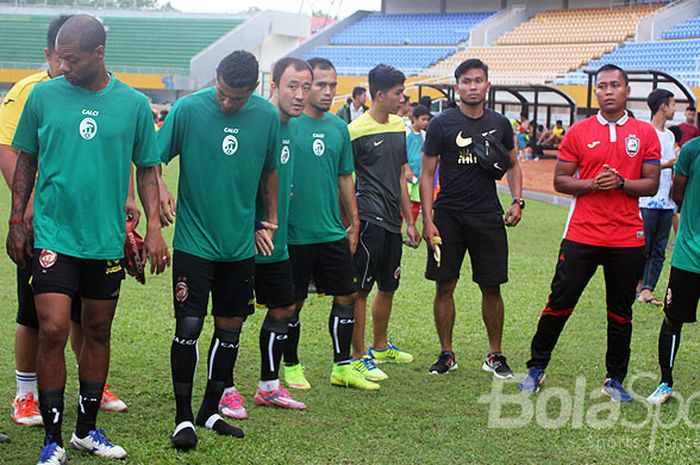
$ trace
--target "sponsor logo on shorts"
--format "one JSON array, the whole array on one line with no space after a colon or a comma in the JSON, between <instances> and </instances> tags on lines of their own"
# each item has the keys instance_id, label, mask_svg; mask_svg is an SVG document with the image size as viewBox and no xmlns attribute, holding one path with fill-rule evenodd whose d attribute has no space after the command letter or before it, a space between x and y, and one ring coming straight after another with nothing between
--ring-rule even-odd
<instances>
[{"instance_id":1,"label":"sponsor logo on shorts","mask_svg":"<svg viewBox=\"0 0 700 465\"><path fill-rule=\"evenodd\" d=\"M342 325L349 324L354 324L355 320L354 318L342 318L340 319L339 320L339 324L344 324Z\"/></svg>"},{"instance_id":2,"label":"sponsor logo on shorts","mask_svg":"<svg viewBox=\"0 0 700 465\"><path fill-rule=\"evenodd\" d=\"M283 341L288 339L288 335L284 334L280 334L275 337L275 339L279 341Z\"/></svg>"},{"instance_id":3,"label":"sponsor logo on shorts","mask_svg":"<svg viewBox=\"0 0 700 465\"><path fill-rule=\"evenodd\" d=\"M670 306L672 302L672 291L670 287L669 287L666 294L666 305Z\"/></svg>"},{"instance_id":4,"label":"sponsor logo on shorts","mask_svg":"<svg viewBox=\"0 0 700 465\"><path fill-rule=\"evenodd\" d=\"M398 266L395 271L394 274L394 279L399 279L401 272L401 268L402 267Z\"/></svg>"},{"instance_id":5,"label":"sponsor logo on shorts","mask_svg":"<svg viewBox=\"0 0 700 465\"><path fill-rule=\"evenodd\" d=\"M59 255L55 252L47 249L43 249L39 257L39 262L43 269L47 269L51 267L56 263L58 256Z\"/></svg>"},{"instance_id":6,"label":"sponsor logo on shorts","mask_svg":"<svg viewBox=\"0 0 700 465\"><path fill-rule=\"evenodd\" d=\"M639 150L640 146L640 140L634 135L629 135L625 140L625 146L628 156L632 157L636 156Z\"/></svg>"},{"instance_id":7,"label":"sponsor logo on shorts","mask_svg":"<svg viewBox=\"0 0 700 465\"><path fill-rule=\"evenodd\" d=\"M229 134L230 135L225 136L222 142L222 150L225 155L230 156L234 155L237 151L238 147L238 142L237 138L233 135Z\"/></svg>"},{"instance_id":8,"label":"sponsor logo on shorts","mask_svg":"<svg viewBox=\"0 0 700 465\"><path fill-rule=\"evenodd\" d=\"M189 295L189 288L184 278L180 278L177 283L175 287L175 298L177 302L181 303L185 302Z\"/></svg>"},{"instance_id":9,"label":"sponsor logo on shorts","mask_svg":"<svg viewBox=\"0 0 700 465\"><path fill-rule=\"evenodd\" d=\"M90 117L85 117L81 122L79 128L79 132L81 137L85 140L90 140L94 138L97 132L97 124L95 120Z\"/></svg>"},{"instance_id":10,"label":"sponsor logo on shorts","mask_svg":"<svg viewBox=\"0 0 700 465\"><path fill-rule=\"evenodd\" d=\"M108 260L107 259L106 264L105 274L108 275L116 273L122 270L122 266L120 260ZM118 291L117 294L118 296Z\"/></svg>"},{"instance_id":11,"label":"sponsor logo on shorts","mask_svg":"<svg viewBox=\"0 0 700 465\"><path fill-rule=\"evenodd\" d=\"M321 156L325 153L325 144L323 140L319 139L315 139L312 146L313 152L316 156L320 157Z\"/></svg>"},{"instance_id":12,"label":"sponsor logo on shorts","mask_svg":"<svg viewBox=\"0 0 700 465\"><path fill-rule=\"evenodd\" d=\"M235 349L239 347L239 344L237 343L229 343L221 341L220 345L222 348Z\"/></svg>"},{"instance_id":13,"label":"sponsor logo on shorts","mask_svg":"<svg viewBox=\"0 0 700 465\"><path fill-rule=\"evenodd\" d=\"M120 293L120 289L118 287L110 296L115 298L119 297Z\"/></svg>"}]
</instances>

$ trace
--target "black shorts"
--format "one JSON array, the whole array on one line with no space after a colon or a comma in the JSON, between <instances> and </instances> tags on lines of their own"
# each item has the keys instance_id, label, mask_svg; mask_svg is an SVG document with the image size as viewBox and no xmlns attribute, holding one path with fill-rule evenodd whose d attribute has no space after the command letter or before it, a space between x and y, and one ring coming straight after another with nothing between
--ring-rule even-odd
<instances>
[{"instance_id":1,"label":"black shorts","mask_svg":"<svg viewBox=\"0 0 700 465\"><path fill-rule=\"evenodd\" d=\"M255 292L256 300L259 305L264 305L269 309L291 306L295 302L294 285L290 260L286 260L272 263L255 263Z\"/></svg>"},{"instance_id":2,"label":"black shorts","mask_svg":"<svg viewBox=\"0 0 700 465\"><path fill-rule=\"evenodd\" d=\"M34 297L30 283L32 273L31 270L32 258L27 255L24 259L29 266L22 268L17 267L17 291L18 307L16 320L17 324L36 329L39 327L38 318L34 301ZM81 324L81 299L79 295L72 299L71 316L71 321L77 324Z\"/></svg>"},{"instance_id":3,"label":"black shorts","mask_svg":"<svg viewBox=\"0 0 700 465\"><path fill-rule=\"evenodd\" d=\"M121 283L125 276L125 272L121 259L107 260L85 259L61 254L45 249L34 249L32 260L32 275L30 283L34 295L44 293L58 293L70 296L75 303L81 299L104 300L117 300L120 292Z\"/></svg>"},{"instance_id":4,"label":"black shorts","mask_svg":"<svg viewBox=\"0 0 700 465\"><path fill-rule=\"evenodd\" d=\"M294 245L288 245L293 275L296 301L305 300L308 294L308 286L312 275L319 294L324 294L336 296L353 294L355 291L354 274L354 267L347 238L336 241L316 244Z\"/></svg>"},{"instance_id":5,"label":"black shorts","mask_svg":"<svg viewBox=\"0 0 700 465\"><path fill-rule=\"evenodd\" d=\"M435 209L433 220L440 234L442 240L441 251L441 262L439 268L433 256L433 250L428 246L427 263L425 277L430 280L437 281L446 281L459 278L465 252L469 252L472 270L472 280L478 284L493 286L505 283L508 279L508 247L504 221L500 213L486 214L480 214L458 213L443 209Z\"/></svg>"},{"instance_id":6,"label":"black shorts","mask_svg":"<svg viewBox=\"0 0 700 465\"><path fill-rule=\"evenodd\" d=\"M691 323L697 321L696 317L698 304L700 300L700 274L695 273L683 270L672 266L670 273L669 282L665 299L664 311L667 317L676 322Z\"/></svg>"},{"instance_id":7,"label":"black shorts","mask_svg":"<svg viewBox=\"0 0 700 465\"><path fill-rule=\"evenodd\" d=\"M224 317L240 317L245 318L254 312L253 299L255 266L253 257L243 260L232 262L217 262L204 259L175 249L173 256L173 268L172 272L174 305L176 318L191 316L202 317L206 316L210 292L212 297L212 315Z\"/></svg>"},{"instance_id":8,"label":"black shorts","mask_svg":"<svg viewBox=\"0 0 700 465\"><path fill-rule=\"evenodd\" d=\"M355 280L358 289L370 291L375 281L379 289L386 292L392 292L398 289L401 269L400 265L402 253L402 238L401 234L390 232L380 226L364 221L361 221L358 245L354 256Z\"/></svg>"}]
</instances>

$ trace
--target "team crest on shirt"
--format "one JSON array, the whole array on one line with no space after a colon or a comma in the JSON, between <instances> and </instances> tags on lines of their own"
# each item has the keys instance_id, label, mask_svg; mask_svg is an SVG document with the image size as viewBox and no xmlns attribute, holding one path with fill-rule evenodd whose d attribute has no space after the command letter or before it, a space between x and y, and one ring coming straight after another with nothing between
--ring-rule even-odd
<instances>
[{"instance_id":1,"label":"team crest on shirt","mask_svg":"<svg viewBox=\"0 0 700 465\"><path fill-rule=\"evenodd\" d=\"M282 148L280 156L280 162L283 166L284 165L289 161L290 155L290 150L288 145L284 145Z\"/></svg>"},{"instance_id":2,"label":"team crest on shirt","mask_svg":"<svg viewBox=\"0 0 700 465\"><path fill-rule=\"evenodd\" d=\"M179 278L179 279L175 287L175 298L177 302L182 303L188 298L189 294L189 288L186 282L186 278Z\"/></svg>"},{"instance_id":3,"label":"team crest on shirt","mask_svg":"<svg viewBox=\"0 0 700 465\"><path fill-rule=\"evenodd\" d=\"M312 146L313 152L316 156L320 157L321 156L325 153L325 144L323 140L319 139L315 139Z\"/></svg>"},{"instance_id":4,"label":"team crest on shirt","mask_svg":"<svg viewBox=\"0 0 700 465\"><path fill-rule=\"evenodd\" d=\"M628 136L625 140L625 148L628 156L632 157L636 156L639 150L640 146L640 140L633 134Z\"/></svg>"},{"instance_id":5,"label":"team crest on shirt","mask_svg":"<svg viewBox=\"0 0 700 465\"><path fill-rule=\"evenodd\" d=\"M79 128L79 132L81 137L85 140L90 140L94 138L97 132L97 124L95 120L90 117L85 117L81 122Z\"/></svg>"},{"instance_id":6,"label":"team crest on shirt","mask_svg":"<svg viewBox=\"0 0 700 465\"><path fill-rule=\"evenodd\" d=\"M226 156L230 156L234 155L237 151L238 147L238 142L237 138L233 135L229 134L230 135L225 136L222 142L222 150Z\"/></svg>"},{"instance_id":7,"label":"team crest on shirt","mask_svg":"<svg viewBox=\"0 0 700 465\"><path fill-rule=\"evenodd\" d=\"M53 266L56 262L58 256L56 252L47 249L43 249L41 253L39 258L39 262L43 269L47 269Z\"/></svg>"}]
</instances>

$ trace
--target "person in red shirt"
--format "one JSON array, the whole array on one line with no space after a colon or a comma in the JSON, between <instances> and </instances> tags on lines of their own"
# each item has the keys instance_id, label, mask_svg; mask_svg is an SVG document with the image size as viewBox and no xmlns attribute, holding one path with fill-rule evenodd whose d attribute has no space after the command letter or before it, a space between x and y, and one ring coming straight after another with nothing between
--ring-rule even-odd
<instances>
[{"instance_id":1,"label":"person in red shirt","mask_svg":"<svg viewBox=\"0 0 700 465\"><path fill-rule=\"evenodd\" d=\"M641 275L645 240L643 223L638 205L638 197L653 195L658 189L660 166L660 144L654 126L630 117L625 109L630 92L628 77L622 69L613 65L606 65L597 70L595 93L600 109L597 114L572 126L564 138L555 170L554 186L557 191L573 196L549 297L531 344L531 358L527 363L528 373L519 386L522 392L533 393L538 390L557 341L579 298L598 267L602 265L605 273L608 338L606 361L607 373L602 392L618 402L626 402L633 399L622 386L628 368L632 327L632 307L637 283Z\"/></svg>"},{"instance_id":2,"label":"person in red shirt","mask_svg":"<svg viewBox=\"0 0 700 465\"><path fill-rule=\"evenodd\" d=\"M688 141L696 137L700 136L700 131L696 124L696 117L697 111L695 107L690 105L686 108L685 113L686 120L684 123L680 123L678 126L681 130L683 135L681 139L680 145L681 147Z\"/></svg>"}]
</instances>

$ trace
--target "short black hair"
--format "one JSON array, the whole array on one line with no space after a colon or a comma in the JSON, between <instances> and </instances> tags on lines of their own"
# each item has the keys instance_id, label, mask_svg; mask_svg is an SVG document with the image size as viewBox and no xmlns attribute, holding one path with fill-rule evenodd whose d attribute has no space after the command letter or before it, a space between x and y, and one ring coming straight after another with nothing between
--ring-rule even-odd
<instances>
[{"instance_id":1,"label":"short black hair","mask_svg":"<svg viewBox=\"0 0 700 465\"><path fill-rule=\"evenodd\" d=\"M315 57L307 60L307 62L312 69L313 70L317 69L324 70L331 70L336 71L335 67L330 60L323 58L319 57Z\"/></svg>"},{"instance_id":2,"label":"short black hair","mask_svg":"<svg viewBox=\"0 0 700 465\"><path fill-rule=\"evenodd\" d=\"M422 105L418 104L420 105L415 106L413 110L413 117L417 119L419 117L424 115L428 115L432 116L430 110L426 107Z\"/></svg>"},{"instance_id":3,"label":"short black hair","mask_svg":"<svg viewBox=\"0 0 700 465\"><path fill-rule=\"evenodd\" d=\"M402 85L405 81L405 75L399 70L390 65L380 64L371 69L368 75L370 97L374 100L377 92L381 91L385 92L398 85Z\"/></svg>"},{"instance_id":4,"label":"short black hair","mask_svg":"<svg viewBox=\"0 0 700 465\"><path fill-rule=\"evenodd\" d=\"M47 36L47 43L46 45L49 52L52 53L55 51L56 38L60 29L66 21L74 15L60 15L52 20L48 27Z\"/></svg>"},{"instance_id":5,"label":"short black hair","mask_svg":"<svg viewBox=\"0 0 700 465\"><path fill-rule=\"evenodd\" d=\"M255 88L258 82L259 70L258 61L252 53L244 50L237 50L222 59L216 69L217 79L222 79L228 86L238 89L243 88L250 89Z\"/></svg>"},{"instance_id":6,"label":"short black hair","mask_svg":"<svg viewBox=\"0 0 700 465\"><path fill-rule=\"evenodd\" d=\"M106 42L106 32L102 23L95 17L85 14L74 15L67 19L57 32L57 39L63 43L69 43L77 41L82 51L89 52L93 51L99 46L105 46Z\"/></svg>"},{"instance_id":7,"label":"short black hair","mask_svg":"<svg viewBox=\"0 0 700 465\"><path fill-rule=\"evenodd\" d=\"M160 121L165 121L166 118L169 113L169 111L165 109L164 109L160 111L159 116Z\"/></svg>"},{"instance_id":8,"label":"short black hair","mask_svg":"<svg viewBox=\"0 0 700 465\"><path fill-rule=\"evenodd\" d=\"M480 59L473 58L462 61L455 70L454 75L456 80L459 81L459 78L468 71L472 69L479 69L483 70L487 79L488 79L488 66L483 62Z\"/></svg>"},{"instance_id":9,"label":"short black hair","mask_svg":"<svg viewBox=\"0 0 700 465\"><path fill-rule=\"evenodd\" d=\"M281 78L285 71L292 65L295 71L301 71L308 70L313 78L313 71L310 66L307 62L298 58L289 57L285 57L277 61L273 67L272 74L272 80L275 84L279 84Z\"/></svg>"},{"instance_id":10,"label":"short black hair","mask_svg":"<svg viewBox=\"0 0 700 465\"><path fill-rule=\"evenodd\" d=\"M353 99L358 97L365 93L367 91L366 88L365 88L361 86L355 86L352 91L352 97Z\"/></svg>"},{"instance_id":11,"label":"short black hair","mask_svg":"<svg viewBox=\"0 0 700 465\"><path fill-rule=\"evenodd\" d=\"M646 102L648 106L651 111L652 116L656 114L659 110L663 104L670 104L672 98L674 98L674 94L668 90L659 88L652 91L648 96Z\"/></svg>"},{"instance_id":12,"label":"short black hair","mask_svg":"<svg viewBox=\"0 0 700 465\"><path fill-rule=\"evenodd\" d=\"M668 128L674 136L674 142L680 144L681 141L683 136L683 133L680 127L676 125L675 125Z\"/></svg>"},{"instance_id":13,"label":"short black hair","mask_svg":"<svg viewBox=\"0 0 700 465\"><path fill-rule=\"evenodd\" d=\"M556 120L555 124L558 124L563 125L563 121L561 120Z\"/></svg>"},{"instance_id":14,"label":"short black hair","mask_svg":"<svg viewBox=\"0 0 700 465\"><path fill-rule=\"evenodd\" d=\"M687 106L685 112L690 111L697 112L697 110L692 104Z\"/></svg>"},{"instance_id":15,"label":"short black hair","mask_svg":"<svg viewBox=\"0 0 700 465\"><path fill-rule=\"evenodd\" d=\"M429 96L421 96L418 103L430 109L432 105L432 98Z\"/></svg>"},{"instance_id":16,"label":"short black hair","mask_svg":"<svg viewBox=\"0 0 700 465\"><path fill-rule=\"evenodd\" d=\"M598 75L603 72L608 71L618 71L622 75L625 85L629 85L629 78L626 72L620 67L616 65L612 64L606 64L597 69L595 76L597 82Z\"/></svg>"}]
</instances>

